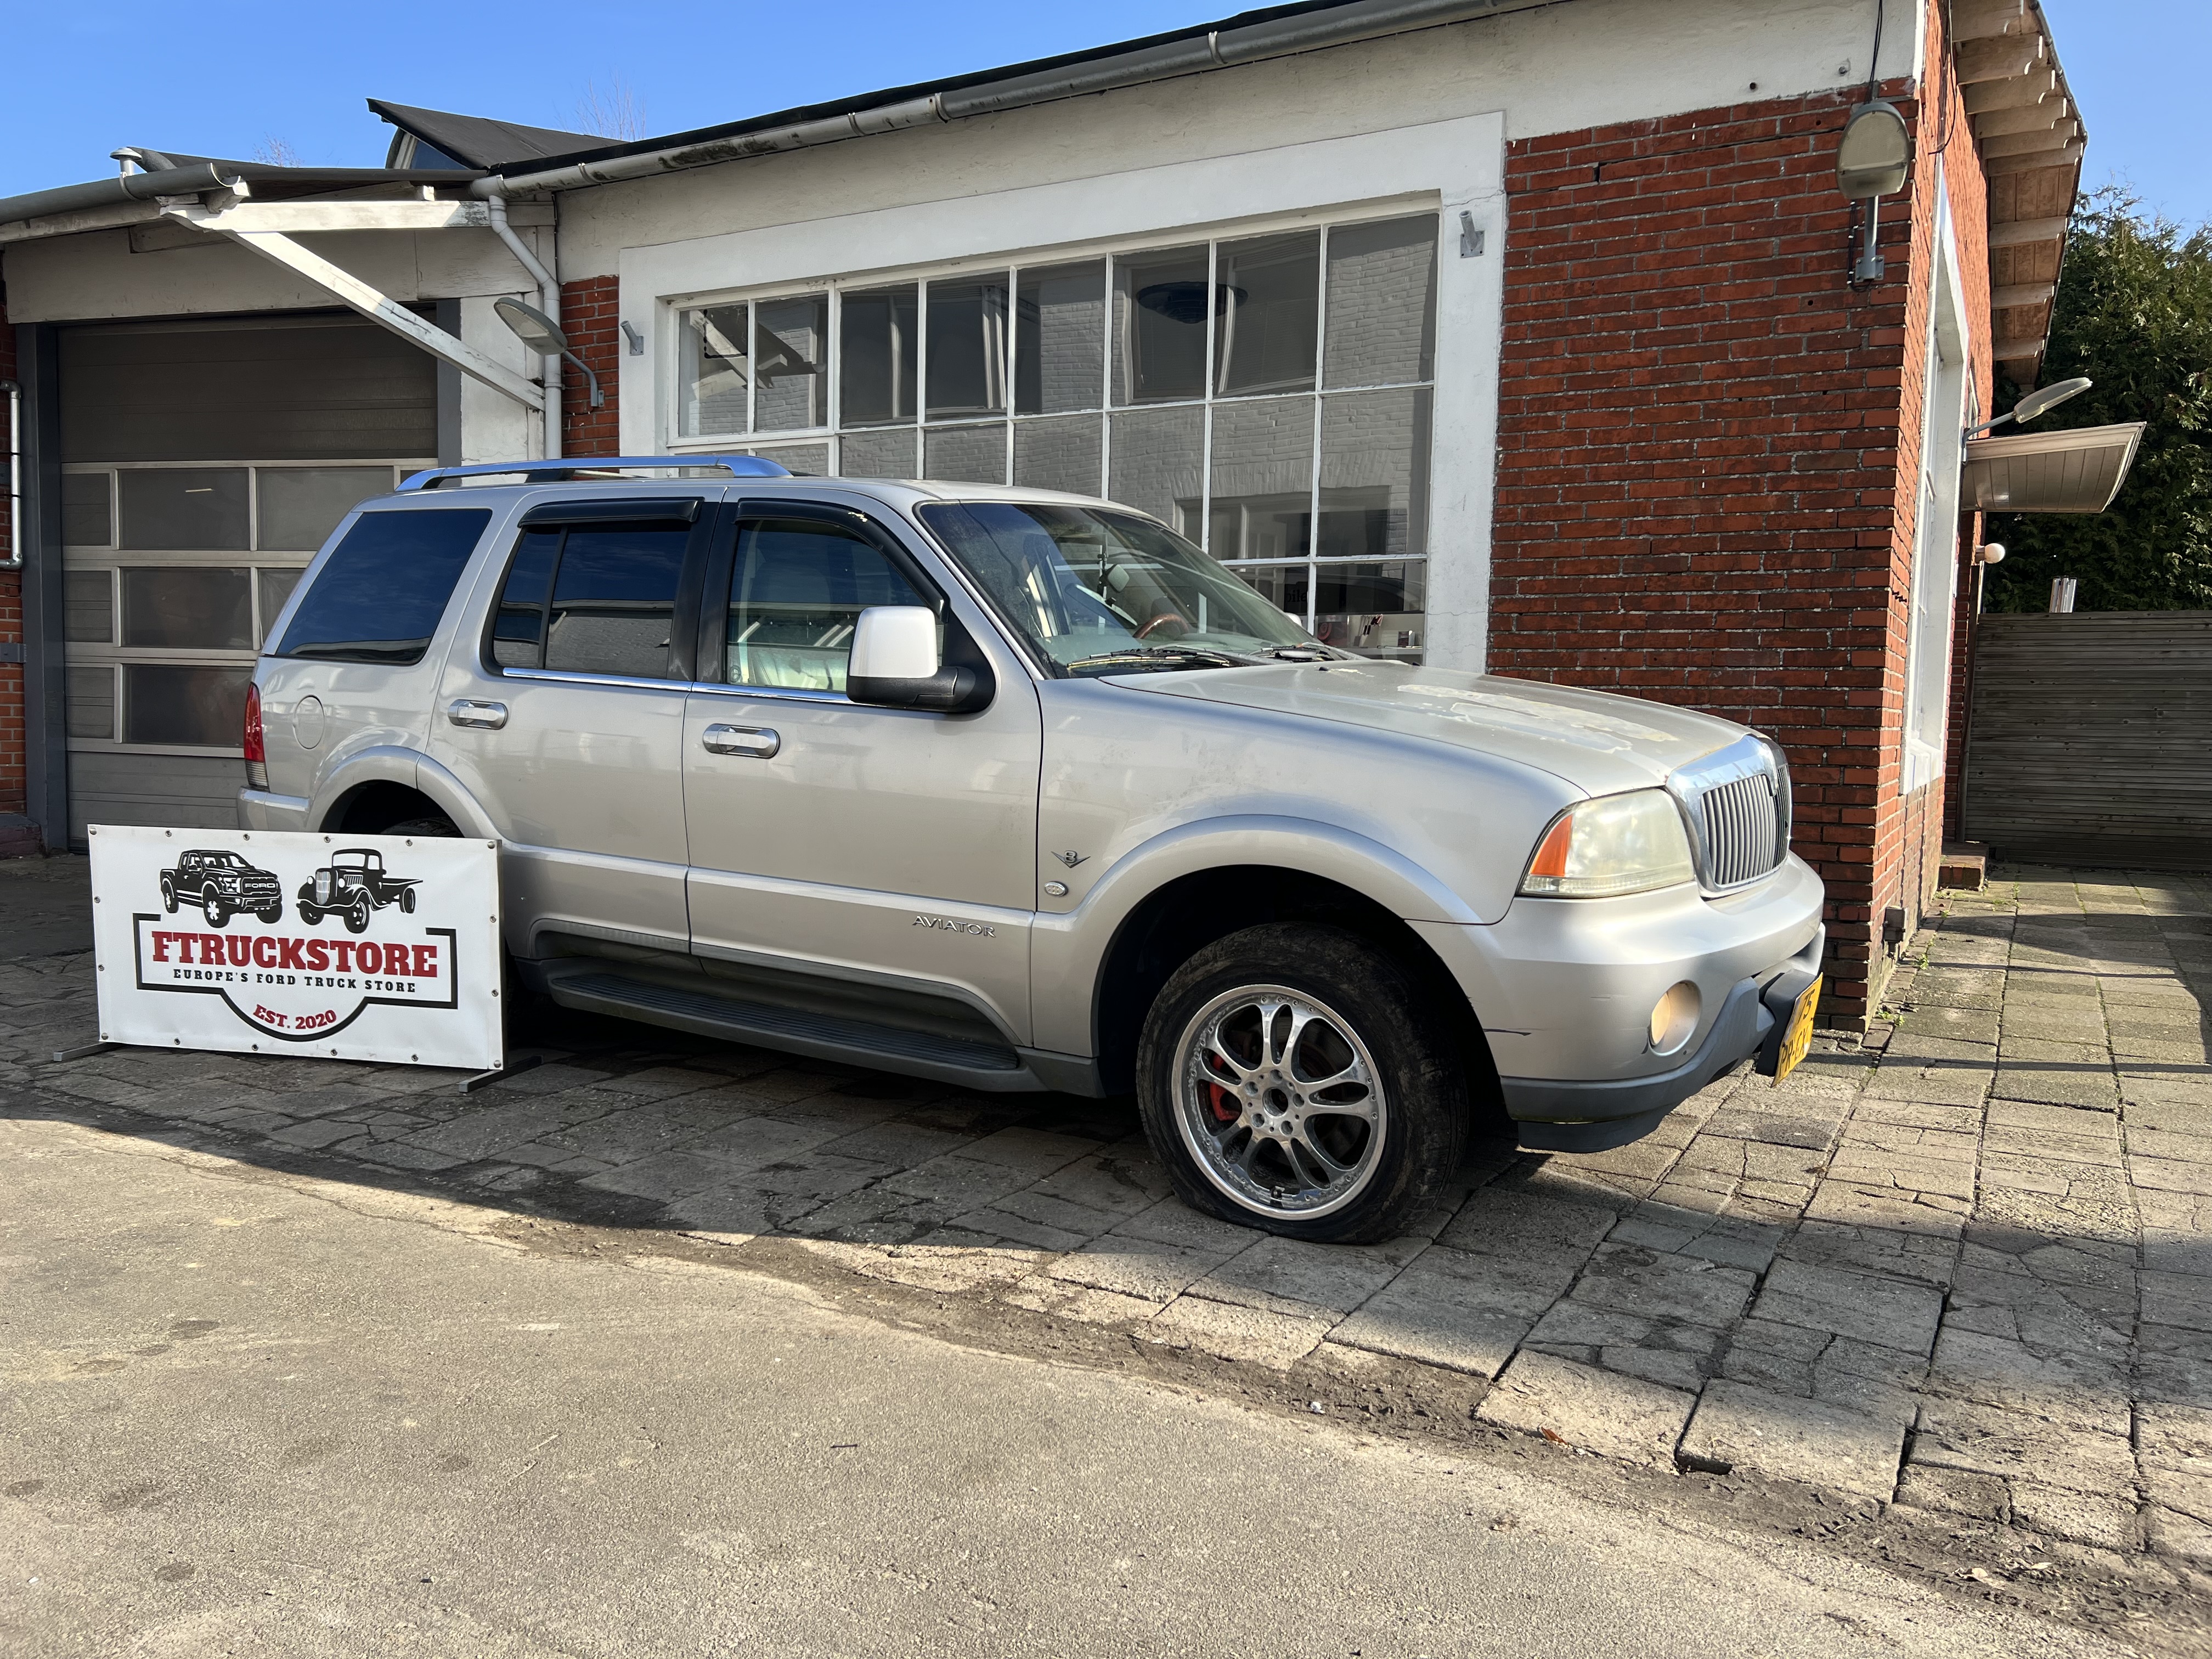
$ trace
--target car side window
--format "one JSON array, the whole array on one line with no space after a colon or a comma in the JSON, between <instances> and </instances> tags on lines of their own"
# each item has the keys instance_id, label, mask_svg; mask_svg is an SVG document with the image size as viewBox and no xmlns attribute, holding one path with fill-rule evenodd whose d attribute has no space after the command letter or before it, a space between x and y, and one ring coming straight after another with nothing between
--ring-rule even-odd
<instances>
[{"instance_id":1,"label":"car side window","mask_svg":"<svg viewBox=\"0 0 2212 1659\"><path fill-rule=\"evenodd\" d=\"M461 573L492 515L483 508L425 508L365 512L325 560L276 653L279 657L410 665L422 661Z\"/></svg>"},{"instance_id":2,"label":"car side window","mask_svg":"<svg viewBox=\"0 0 2212 1659\"><path fill-rule=\"evenodd\" d=\"M685 528L615 524L526 530L520 538L503 586L490 640L492 659L501 668L533 668L638 678L669 678L675 611L690 532Z\"/></svg>"},{"instance_id":3,"label":"car side window","mask_svg":"<svg viewBox=\"0 0 2212 1659\"><path fill-rule=\"evenodd\" d=\"M875 605L930 605L884 551L855 531L826 520L763 516L741 521L732 574L726 628L726 680L733 685L843 692L852 636L860 611Z\"/></svg>"}]
</instances>

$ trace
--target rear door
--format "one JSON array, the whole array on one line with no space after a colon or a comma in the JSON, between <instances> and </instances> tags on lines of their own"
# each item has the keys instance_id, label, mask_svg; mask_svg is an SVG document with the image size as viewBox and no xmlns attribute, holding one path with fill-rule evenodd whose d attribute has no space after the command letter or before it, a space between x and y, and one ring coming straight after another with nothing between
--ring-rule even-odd
<instances>
[{"instance_id":1,"label":"rear door","mask_svg":"<svg viewBox=\"0 0 2212 1659\"><path fill-rule=\"evenodd\" d=\"M497 820L503 835L509 947L534 957L547 930L682 951L689 947L684 878L688 858L681 748L700 588L715 516L714 504L692 495L538 502L522 514L482 638L457 642L434 718L430 748Z\"/></svg>"},{"instance_id":2,"label":"rear door","mask_svg":"<svg viewBox=\"0 0 2212 1659\"><path fill-rule=\"evenodd\" d=\"M883 984L953 988L989 1012L1017 1042L1028 1036L1028 933L1035 907L1035 828L1042 730L1038 699L1025 670L934 578L886 522L850 505L781 499L739 503L732 536L708 577L697 678L686 714L683 751L691 861L690 915L695 951L756 964L787 964ZM851 635L860 610L877 605L927 605L991 662L998 691L988 709L957 716L855 705L843 690Z\"/></svg>"}]
</instances>

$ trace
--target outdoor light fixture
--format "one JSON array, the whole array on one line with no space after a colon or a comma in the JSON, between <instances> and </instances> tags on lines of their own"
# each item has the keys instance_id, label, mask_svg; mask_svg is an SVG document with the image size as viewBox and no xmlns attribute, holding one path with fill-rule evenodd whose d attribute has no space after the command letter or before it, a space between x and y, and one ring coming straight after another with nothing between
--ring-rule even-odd
<instances>
[{"instance_id":1,"label":"outdoor light fixture","mask_svg":"<svg viewBox=\"0 0 2212 1659\"><path fill-rule=\"evenodd\" d=\"M1978 550L1977 558L1978 562L1986 566L1993 566L2002 562L2007 555L2007 550L2001 543L1991 542L1984 544Z\"/></svg>"},{"instance_id":2,"label":"outdoor light fixture","mask_svg":"<svg viewBox=\"0 0 2212 1659\"><path fill-rule=\"evenodd\" d=\"M542 311L511 296L495 300L495 312L529 350L541 356L558 356L575 364L588 378L590 406L596 410L603 405L603 395L597 374L572 349L562 329Z\"/></svg>"},{"instance_id":3,"label":"outdoor light fixture","mask_svg":"<svg viewBox=\"0 0 2212 1659\"><path fill-rule=\"evenodd\" d=\"M1849 202L1867 204L1863 235L1857 252L1850 256L1849 279L1853 286L1863 286L1881 279L1885 266L1877 247L1879 198L1900 190L1909 172L1911 148L1910 132L1903 115L1892 103L1875 98L1856 111L1846 125L1837 155L1838 187Z\"/></svg>"},{"instance_id":4,"label":"outdoor light fixture","mask_svg":"<svg viewBox=\"0 0 2212 1659\"><path fill-rule=\"evenodd\" d=\"M1965 435L1969 439L1977 437L2007 422L2025 424L2092 387L2094 382L2087 377L2074 377L2034 392L2020 399L2009 412L1968 430Z\"/></svg>"}]
</instances>

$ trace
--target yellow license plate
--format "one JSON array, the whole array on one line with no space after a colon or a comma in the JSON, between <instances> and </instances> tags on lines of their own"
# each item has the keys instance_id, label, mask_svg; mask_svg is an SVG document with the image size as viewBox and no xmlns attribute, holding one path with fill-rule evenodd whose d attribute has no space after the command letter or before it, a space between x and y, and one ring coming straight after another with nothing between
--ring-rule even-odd
<instances>
[{"instance_id":1,"label":"yellow license plate","mask_svg":"<svg viewBox=\"0 0 2212 1659\"><path fill-rule=\"evenodd\" d=\"M1806 1055L1809 1049L1814 1019L1826 976L1817 976L1796 1000L1779 1050L1774 1077L1774 1085L1778 1087Z\"/></svg>"}]
</instances>

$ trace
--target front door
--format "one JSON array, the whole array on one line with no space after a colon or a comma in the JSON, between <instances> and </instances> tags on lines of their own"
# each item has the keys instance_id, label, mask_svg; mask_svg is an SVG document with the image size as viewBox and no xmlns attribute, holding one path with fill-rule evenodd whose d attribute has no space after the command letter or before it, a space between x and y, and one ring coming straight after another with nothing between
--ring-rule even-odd
<instances>
[{"instance_id":1,"label":"front door","mask_svg":"<svg viewBox=\"0 0 2212 1659\"><path fill-rule=\"evenodd\" d=\"M684 885L687 859L681 753L690 653L687 641L696 629L696 583L705 565L714 509L694 497L542 507L526 514L501 583L495 621L480 656L474 641L455 651L434 719L431 750L499 820L511 949L536 957L546 930L684 951L689 947Z\"/></svg>"},{"instance_id":2,"label":"front door","mask_svg":"<svg viewBox=\"0 0 2212 1659\"><path fill-rule=\"evenodd\" d=\"M994 657L998 693L982 713L953 716L855 705L843 695L848 646L860 611L875 605L924 605L938 611L950 632L964 625L921 564L884 526L843 506L776 501L741 507L733 544L709 573L698 675L684 718L684 765L691 864L690 907L694 949L705 955L896 987L950 988L1022 1042L1028 1032L1028 933L1035 902L1035 827L1042 734L1037 697L1016 662Z\"/></svg>"}]
</instances>

